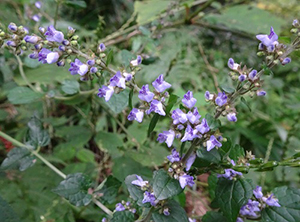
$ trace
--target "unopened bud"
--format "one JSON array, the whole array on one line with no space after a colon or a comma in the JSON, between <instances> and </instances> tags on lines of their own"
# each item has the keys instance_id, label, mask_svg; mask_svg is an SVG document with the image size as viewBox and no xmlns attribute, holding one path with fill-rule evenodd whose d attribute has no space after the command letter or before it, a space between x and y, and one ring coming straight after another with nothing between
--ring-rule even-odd
<instances>
[{"instance_id":1,"label":"unopened bud","mask_svg":"<svg viewBox=\"0 0 300 222\"><path fill-rule=\"evenodd\" d=\"M298 29L296 28L294 28L290 30L290 32L296 34L298 31Z\"/></svg>"},{"instance_id":2,"label":"unopened bud","mask_svg":"<svg viewBox=\"0 0 300 222\"><path fill-rule=\"evenodd\" d=\"M73 40L77 40L79 37L80 36L76 35L72 37Z\"/></svg>"},{"instance_id":3,"label":"unopened bud","mask_svg":"<svg viewBox=\"0 0 300 222\"><path fill-rule=\"evenodd\" d=\"M69 64L73 61L71 59L67 59L67 63Z\"/></svg>"},{"instance_id":4,"label":"unopened bud","mask_svg":"<svg viewBox=\"0 0 300 222\"><path fill-rule=\"evenodd\" d=\"M22 46L21 48L24 52L27 48L26 46Z\"/></svg>"},{"instance_id":5,"label":"unopened bud","mask_svg":"<svg viewBox=\"0 0 300 222\"><path fill-rule=\"evenodd\" d=\"M72 49L68 49L67 52L69 54L71 54L73 52Z\"/></svg>"},{"instance_id":6,"label":"unopened bud","mask_svg":"<svg viewBox=\"0 0 300 222\"><path fill-rule=\"evenodd\" d=\"M1 31L0 34L1 37L5 36L5 32Z\"/></svg>"},{"instance_id":7,"label":"unopened bud","mask_svg":"<svg viewBox=\"0 0 300 222\"><path fill-rule=\"evenodd\" d=\"M100 57L103 58L107 57L106 56L106 54L104 53L100 53Z\"/></svg>"},{"instance_id":8,"label":"unopened bud","mask_svg":"<svg viewBox=\"0 0 300 222\"><path fill-rule=\"evenodd\" d=\"M20 43L25 44L26 44L26 42L23 38L23 41L22 39Z\"/></svg>"},{"instance_id":9,"label":"unopened bud","mask_svg":"<svg viewBox=\"0 0 300 222\"><path fill-rule=\"evenodd\" d=\"M258 56L260 57L265 55L265 53L263 52L258 52L257 55Z\"/></svg>"},{"instance_id":10,"label":"unopened bud","mask_svg":"<svg viewBox=\"0 0 300 222\"><path fill-rule=\"evenodd\" d=\"M97 65L101 64L101 60L99 59L98 58L95 62L97 63L95 64L99 64Z\"/></svg>"},{"instance_id":11,"label":"unopened bud","mask_svg":"<svg viewBox=\"0 0 300 222\"><path fill-rule=\"evenodd\" d=\"M71 45L75 46L79 43L75 40L74 40L70 42L71 44Z\"/></svg>"}]
</instances>

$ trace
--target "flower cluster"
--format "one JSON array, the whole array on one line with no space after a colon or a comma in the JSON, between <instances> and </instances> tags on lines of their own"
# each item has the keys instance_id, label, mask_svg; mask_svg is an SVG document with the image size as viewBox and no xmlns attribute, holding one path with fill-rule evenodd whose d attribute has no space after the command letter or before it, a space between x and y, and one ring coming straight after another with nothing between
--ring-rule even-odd
<instances>
[{"instance_id":1,"label":"flower cluster","mask_svg":"<svg viewBox=\"0 0 300 222\"><path fill-rule=\"evenodd\" d=\"M117 203L115 207L115 211L121 211L128 210L134 214L135 212L136 214L136 209L131 207L131 203L128 201L129 202L122 201L121 203Z\"/></svg>"},{"instance_id":2,"label":"flower cluster","mask_svg":"<svg viewBox=\"0 0 300 222\"><path fill-rule=\"evenodd\" d=\"M240 177L244 175L240 172L234 170L230 168L228 169L223 170L225 171L224 174L218 174L217 178L218 176L218 178L222 177L227 179L229 180L233 180L237 178L238 177ZM232 160L230 161L233 166L235 166L236 165L234 161Z\"/></svg>"}]
</instances>

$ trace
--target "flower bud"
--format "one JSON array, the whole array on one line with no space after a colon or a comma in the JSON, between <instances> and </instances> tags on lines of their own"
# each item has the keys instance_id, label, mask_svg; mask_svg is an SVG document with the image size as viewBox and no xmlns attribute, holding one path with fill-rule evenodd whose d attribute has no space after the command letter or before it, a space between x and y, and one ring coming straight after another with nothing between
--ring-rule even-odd
<instances>
[{"instance_id":1,"label":"flower bud","mask_svg":"<svg viewBox=\"0 0 300 222\"><path fill-rule=\"evenodd\" d=\"M258 52L257 55L258 56L260 57L265 55L265 52Z\"/></svg>"},{"instance_id":2,"label":"flower bud","mask_svg":"<svg viewBox=\"0 0 300 222\"><path fill-rule=\"evenodd\" d=\"M290 30L291 33L296 34L298 31L298 29L296 28L294 28Z\"/></svg>"},{"instance_id":3,"label":"flower bud","mask_svg":"<svg viewBox=\"0 0 300 222\"><path fill-rule=\"evenodd\" d=\"M63 45L67 46L71 43L69 41L64 39L62 42Z\"/></svg>"},{"instance_id":4,"label":"flower bud","mask_svg":"<svg viewBox=\"0 0 300 222\"><path fill-rule=\"evenodd\" d=\"M67 63L69 64L73 61L71 59L67 59Z\"/></svg>"},{"instance_id":5,"label":"flower bud","mask_svg":"<svg viewBox=\"0 0 300 222\"><path fill-rule=\"evenodd\" d=\"M57 62L57 66L64 66L65 65L65 61L63 60L61 60Z\"/></svg>"},{"instance_id":6,"label":"flower bud","mask_svg":"<svg viewBox=\"0 0 300 222\"><path fill-rule=\"evenodd\" d=\"M39 28L39 32L42 34L44 34L46 30L44 29L46 28L40 27Z\"/></svg>"},{"instance_id":7,"label":"flower bud","mask_svg":"<svg viewBox=\"0 0 300 222\"><path fill-rule=\"evenodd\" d=\"M1 31L0 34L1 37L4 37L5 36L5 32Z\"/></svg>"},{"instance_id":8,"label":"flower bud","mask_svg":"<svg viewBox=\"0 0 300 222\"><path fill-rule=\"evenodd\" d=\"M15 32L19 29L18 28L15 23L11 23L8 25L8 29L13 32Z\"/></svg>"},{"instance_id":9,"label":"flower bud","mask_svg":"<svg viewBox=\"0 0 300 222\"><path fill-rule=\"evenodd\" d=\"M99 64L97 65L101 64L101 60L99 59L97 59L96 62L96 64Z\"/></svg>"},{"instance_id":10,"label":"flower bud","mask_svg":"<svg viewBox=\"0 0 300 222\"><path fill-rule=\"evenodd\" d=\"M75 40L73 40L69 43L71 43L71 45L75 46L79 43Z\"/></svg>"},{"instance_id":11,"label":"flower bud","mask_svg":"<svg viewBox=\"0 0 300 222\"><path fill-rule=\"evenodd\" d=\"M72 49L68 49L67 52L69 54L71 54L73 52Z\"/></svg>"},{"instance_id":12,"label":"flower bud","mask_svg":"<svg viewBox=\"0 0 300 222\"><path fill-rule=\"evenodd\" d=\"M71 38L74 40L78 40L79 37L80 36L76 35Z\"/></svg>"}]
</instances>

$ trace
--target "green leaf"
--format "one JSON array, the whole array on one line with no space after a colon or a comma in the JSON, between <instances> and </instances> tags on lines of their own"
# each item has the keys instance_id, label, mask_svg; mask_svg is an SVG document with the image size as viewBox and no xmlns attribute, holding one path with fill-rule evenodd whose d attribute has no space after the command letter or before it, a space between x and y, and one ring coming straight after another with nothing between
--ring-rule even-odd
<instances>
[{"instance_id":1,"label":"green leaf","mask_svg":"<svg viewBox=\"0 0 300 222\"><path fill-rule=\"evenodd\" d=\"M143 204L142 201L144 197L144 191L141 190L141 188L135 185L131 184L132 181L137 180L136 175L134 174L126 177L125 182L126 185L131 198L136 201L139 206L150 206L149 203Z\"/></svg>"},{"instance_id":2,"label":"green leaf","mask_svg":"<svg viewBox=\"0 0 300 222\"><path fill-rule=\"evenodd\" d=\"M175 179L170 177L169 175L165 170L161 169L162 170L158 170L154 175L153 182L153 190L155 195L158 200L163 200L173 196L175 196L182 192L182 189L180 185L178 180Z\"/></svg>"},{"instance_id":3,"label":"green leaf","mask_svg":"<svg viewBox=\"0 0 300 222\"><path fill-rule=\"evenodd\" d=\"M123 142L119 135L112 133L105 132L101 131L102 132L98 132L95 138L95 141L100 149L103 151L107 152L114 158L121 156L122 154L118 149L118 148L123 146Z\"/></svg>"},{"instance_id":4,"label":"green leaf","mask_svg":"<svg viewBox=\"0 0 300 222\"><path fill-rule=\"evenodd\" d=\"M212 131L215 131L217 129L221 126L221 123L219 119L215 119L211 114L207 114L205 115L205 119L206 119L209 126Z\"/></svg>"},{"instance_id":5,"label":"green leaf","mask_svg":"<svg viewBox=\"0 0 300 222\"><path fill-rule=\"evenodd\" d=\"M113 214L113 218L109 221L112 222L133 222L135 221L134 216L134 214L132 212L128 211L118 211Z\"/></svg>"},{"instance_id":6,"label":"green leaf","mask_svg":"<svg viewBox=\"0 0 300 222\"><path fill-rule=\"evenodd\" d=\"M122 184L119 180L114 177L110 175L110 176L103 181L99 187L99 188L96 189L96 193L100 193L102 194L100 199L101 203L102 201L105 205L106 203L111 204L114 202L115 202L115 198L117 197L118 191L120 187Z\"/></svg>"},{"instance_id":7,"label":"green leaf","mask_svg":"<svg viewBox=\"0 0 300 222\"><path fill-rule=\"evenodd\" d=\"M220 88L224 91L231 94L231 93L235 92L235 89L231 87L228 86L228 84L220 84Z\"/></svg>"},{"instance_id":8,"label":"green leaf","mask_svg":"<svg viewBox=\"0 0 300 222\"><path fill-rule=\"evenodd\" d=\"M228 222L236 222L240 209L243 205L247 203L248 199L252 197L253 195L253 188L252 184L250 180L241 179L233 180L229 180L225 178L219 178L215 194L216 197L215 200L222 211L225 217L227 218Z\"/></svg>"},{"instance_id":9,"label":"green leaf","mask_svg":"<svg viewBox=\"0 0 300 222\"><path fill-rule=\"evenodd\" d=\"M72 204L76 206L84 206L88 205L91 201L92 199L92 195L87 193L89 188L90 188L91 184L90 180L84 175L81 173L77 173L75 174L71 174L67 175L66 179L61 182L56 188L52 190L55 193L67 199Z\"/></svg>"},{"instance_id":10,"label":"green leaf","mask_svg":"<svg viewBox=\"0 0 300 222\"><path fill-rule=\"evenodd\" d=\"M29 129L28 134L28 138L31 144L35 146L36 147L43 147L48 145L50 141L50 137L47 131L43 129L42 128L42 122L35 116L33 116L29 122L27 123Z\"/></svg>"},{"instance_id":11,"label":"green leaf","mask_svg":"<svg viewBox=\"0 0 300 222\"><path fill-rule=\"evenodd\" d=\"M62 84L63 84L62 87L62 91L69 95L72 95L77 93L78 91L79 93L79 88L80 86L78 82L74 79L71 80L67 79L65 80L64 80Z\"/></svg>"},{"instance_id":12,"label":"green leaf","mask_svg":"<svg viewBox=\"0 0 300 222\"><path fill-rule=\"evenodd\" d=\"M237 144L235 146L230 149L229 155L230 159L234 160L235 161L236 161L240 158L238 157L242 157L246 155L245 154L244 148Z\"/></svg>"},{"instance_id":13,"label":"green leaf","mask_svg":"<svg viewBox=\"0 0 300 222\"><path fill-rule=\"evenodd\" d=\"M244 97L241 97L241 100L242 104L243 104L248 108L250 112L252 112L251 108L248 103Z\"/></svg>"},{"instance_id":14,"label":"green leaf","mask_svg":"<svg viewBox=\"0 0 300 222\"><path fill-rule=\"evenodd\" d=\"M35 92L29 88L25 87L15 87L9 91L7 96L9 101L13 104L25 104L33 102L43 97L43 94L36 92Z\"/></svg>"},{"instance_id":15,"label":"green leaf","mask_svg":"<svg viewBox=\"0 0 300 222\"><path fill-rule=\"evenodd\" d=\"M279 205L280 203L281 207L269 207L265 208L262 212L262 222L274 222L272 221L281 222L296 222L300 221L300 189L284 187L278 187L273 190L274 195L279 201Z\"/></svg>"},{"instance_id":16,"label":"green leaf","mask_svg":"<svg viewBox=\"0 0 300 222\"><path fill-rule=\"evenodd\" d=\"M76 154L76 158L78 158L81 162L94 163L95 161L95 154L91 151L87 149L83 148L81 148Z\"/></svg>"},{"instance_id":17,"label":"green leaf","mask_svg":"<svg viewBox=\"0 0 300 222\"><path fill-rule=\"evenodd\" d=\"M151 133L154 129L160 117L160 115L156 113L153 115L153 116L149 125L147 136L148 134L148 138L149 137Z\"/></svg>"},{"instance_id":18,"label":"green leaf","mask_svg":"<svg viewBox=\"0 0 300 222\"><path fill-rule=\"evenodd\" d=\"M223 213L212 211L207 212L204 216L203 215L202 222L225 222L226 220L226 218L221 214Z\"/></svg>"},{"instance_id":19,"label":"green leaf","mask_svg":"<svg viewBox=\"0 0 300 222\"><path fill-rule=\"evenodd\" d=\"M218 179L216 174L211 174L208 178L208 186L209 184L208 188L209 194L212 200L215 198L215 192L217 185Z\"/></svg>"},{"instance_id":20,"label":"green leaf","mask_svg":"<svg viewBox=\"0 0 300 222\"><path fill-rule=\"evenodd\" d=\"M92 136L92 133L90 129L86 127L82 126L63 126L61 127L57 127L55 132L55 136L60 137L67 141L68 145L68 146L72 146L77 148L81 148L88 143Z\"/></svg>"},{"instance_id":21,"label":"green leaf","mask_svg":"<svg viewBox=\"0 0 300 222\"><path fill-rule=\"evenodd\" d=\"M166 109L166 113L169 113L174 105L174 103L175 105L179 97L173 94L171 94L169 98L168 103Z\"/></svg>"},{"instance_id":22,"label":"green leaf","mask_svg":"<svg viewBox=\"0 0 300 222\"><path fill-rule=\"evenodd\" d=\"M145 27L144 26L140 26L139 29L143 35L147 36L148 37L152 36L151 35L151 31Z\"/></svg>"},{"instance_id":23,"label":"green leaf","mask_svg":"<svg viewBox=\"0 0 300 222\"><path fill-rule=\"evenodd\" d=\"M17 215L8 203L0 196L0 221L3 222L19 222L21 221Z\"/></svg>"},{"instance_id":24,"label":"green leaf","mask_svg":"<svg viewBox=\"0 0 300 222\"><path fill-rule=\"evenodd\" d=\"M107 67L111 62L113 59L114 54L113 50L110 50L107 55L106 64Z\"/></svg>"},{"instance_id":25,"label":"green leaf","mask_svg":"<svg viewBox=\"0 0 300 222\"><path fill-rule=\"evenodd\" d=\"M186 212L179 204L179 203L173 200L169 200L163 207L169 209L170 215L167 216L163 214L161 214L157 211L152 214L153 220L156 222L188 222L189 220L187 216Z\"/></svg>"},{"instance_id":26,"label":"green leaf","mask_svg":"<svg viewBox=\"0 0 300 222\"><path fill-rule=\"evenodd\" d=\"M66 0L64 1L63 2L63 3L69 6L76 8L86 8L87 6L86 2L83 0Z\"/></svg>"},{"instance_id":27,"label":"green leaf","mask_svg":"<svg viewBox=\"0 0 300 222\"><path fill-rule=\"evenodd\" d=\"M128 105L130 109L133 109L132 100L133 95L134 91L133 87L130 91L128 101Z\"/></svg>"},{"instance_id":28,"label":"green leaf","mask_svg":"<svg viewBox=\"0 0 300 222\"><path fill-rule=\"evenodd\" d=\"M196 153L197 153L198 158L200 159L198 167L203 167L210 166L212 164L216 164L220 163L222 159L220 154L217 149L212 149L211 151L207 151L207 149L205 148L200 148L202 149L198 149Z\"/></svg>"},{"instance_id":29,"label":"green leaf","mask_svg":"<svg viewBox=\"0 0 300 222\"><path fill-rule=\"evenodd\" d=\"M128 66L129 65L131 60L135 59L134 53L133 55L130 51L126 50L122 50L120 53L122 63L126 66Z\"/></svg>"},{"instance_id":30,"label":"green leaf","mask_svg":"<svg viewBox=\"0 0 300 222\"><path fill-rule=\"evenodd\" d=\"M125 90L117 94L113 94L109 101L106 103L109 108L116 114L120 113L128 106L129 96L129 90Z\"/></svg>"},{"instance_id":31,"label":"green leaf","mask_svg":"<svg viewBox=\"0 0 300 222\"><path fill-rule=\"evenodd\" d=\"M21 171L23 171L32 166L33 166L36 161L36 160L34 156L31 156L31 152L26 148L21 148L15 147L7 154L7 158L5 158L1 165L0 169L4 170L11 169L18 169Z\"/></svg>"}]
</instances>

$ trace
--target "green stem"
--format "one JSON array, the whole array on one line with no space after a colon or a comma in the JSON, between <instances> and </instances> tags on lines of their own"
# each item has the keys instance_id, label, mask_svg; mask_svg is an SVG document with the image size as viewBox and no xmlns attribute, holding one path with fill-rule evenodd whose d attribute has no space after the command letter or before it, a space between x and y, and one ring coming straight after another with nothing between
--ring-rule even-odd
<instances>
[{"instance_id":1,"label":"green stem","mask_svg":"<svg viewBox=\"0 0 300 222\"><path fill-rule=\"evenodd\" d=\"M210 0L208 1L204 4L191 15L190 15L186 21L186 22L190 23L188 22L191 22L192 19L197 16L200 12L204 10L212 4L215 0Z\"/></svg>"},{"instance_id":2,"label":"green stem","mask_svg":"<svg viewBox=\"0 0 300 222\"><path fill-rule=\"evenodd\" d=\"M58 20L58 13L60 4L60 0L57 0L56 8L55 13L54 22L54 26L56 29L57 18Z\"/></svg>"},{"instance_id":3,"label":"green stem","mask_svg":"<svg viewBox=\"0 0 300 222\"><path fill-rule=\"evenodd\" d=\"M185 155L182 160L183 165L185 164L189 157L194 151L198 143L199 141L200 143L200 139L195 139L192 143L189 149Z\"/></svg>"},{"instance_id":4,"label":"green stem","mask_svg":"<svg viewBox=\"0 0 300 222\"><path fill-rule=\"evenodd\" d=\"M78 96L85 95L89 95L94 93L98 91L98 89L91 89L93 90L84 91L80 91L79 93L72 96L66 97L61 97L57 96L53 97L54 99L59 100L65 101L72 100L78 97Z\"/></svg>"},{"instance_id":5,"label":"green stem","mask_svg":"<svg viewBox=\"0 0 300 222\"><path fill-rule=\"evenodd\" d=\"M37 91L34 87L28 80L26 76L23 68L23 64L19 56L15 55L16 58L18 62L19 71L23 79L28 86L35 92Z\"/></svg>"},{"instance_id":6,"label":"green stem","mask_svg":"<svg viewBox=\"0 0 300 222\"><path fill-rule=\"evenodd\" d=\"M105 206L100 202L98 200L94 199L93 198L93 202L101 209L107 214L111 217L112 217L113 213L112 211L111 211Z\"/></svg>"}]
</instances>

